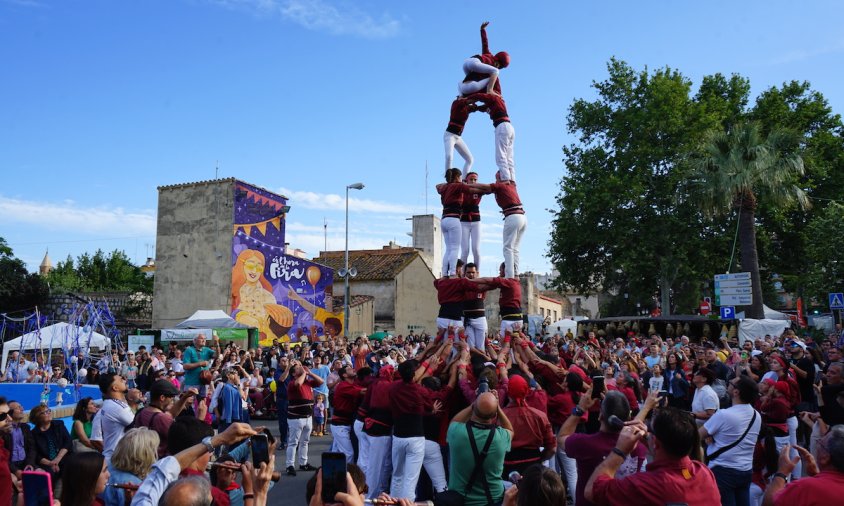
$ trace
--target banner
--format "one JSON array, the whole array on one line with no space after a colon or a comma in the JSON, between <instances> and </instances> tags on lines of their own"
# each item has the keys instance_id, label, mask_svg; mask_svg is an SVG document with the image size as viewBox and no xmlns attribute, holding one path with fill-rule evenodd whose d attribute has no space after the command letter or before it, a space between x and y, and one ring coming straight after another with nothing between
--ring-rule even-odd
<instances>
[{"instance_id":1,"label":"banner","mask_svg":"<svg viewBox=\"0 0 844 506\"><path fill-rule=\"evenodd\" d=\"M140 346L145 346L147 350L150 350L154 343L154 335L129 335L127 347L129 351L137 352Z\"/></svg>"},{"instance_id":2,"label":"banner","mask_svg":"<svg viewBox=\"0 0 844 506\"><path fill-rule=\"evenodd\" d=\"M235 186L234 221L232 247L232 299L231 316L239 322L258 329L260 334L259 342L263 347L272 344L274 340L285 341L311 340L324 335L342 335L343 312L332 312L333 270L310 261L285 254L284 232L286 199L266 190L239 182Z\"/></svg>"},{"instance_id":3,"label":"banner","mask_svg":"<svg viewBox=\"0 0 844 506\"><path fill-rule=\"evenodd\" d=\"M248 339L248 329L221 328L217 329L214 329L213 332L219 339L227 340L238 339Z\"/></svg>"},{"instance_id":4,"label":"banner","mask_svg":"<svg viewBox=\"0 0 844 506\"><path fill-rule=\"evenodd\" d=\"M161 329L161 341L193 341L196 336L202 334L209 340L213 338L212 329Z\"/></svg>"}]
</instances>

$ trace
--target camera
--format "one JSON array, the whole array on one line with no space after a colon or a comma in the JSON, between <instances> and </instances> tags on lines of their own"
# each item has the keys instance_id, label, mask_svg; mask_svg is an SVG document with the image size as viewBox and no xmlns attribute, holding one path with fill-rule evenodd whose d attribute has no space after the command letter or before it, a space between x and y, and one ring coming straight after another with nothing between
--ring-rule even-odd
<instances>
[{"instance_id":1,"label":"camera","mask_svg":"<svg viewBox=\"0 0 844 506\"><path fill-rule=\"evenodd\" d=\"M488 378L484 377L480 379L478 387L478 394L489 392L489 387Z\"/></svg>"}]
</instances>

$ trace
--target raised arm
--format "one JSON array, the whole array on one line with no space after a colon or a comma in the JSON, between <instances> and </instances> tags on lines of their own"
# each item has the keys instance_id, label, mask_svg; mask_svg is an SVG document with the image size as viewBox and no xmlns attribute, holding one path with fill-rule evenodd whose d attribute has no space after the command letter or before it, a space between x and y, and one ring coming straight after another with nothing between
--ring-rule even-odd
<instances>
[{"instance_id":1,"label":"raised arm","mask_svg":"<svg viewBox=\"0 0 844 506\"><path fill-rule=\"evenodd\" d=\"M288 298L292 299L296 301L307 311L312 314L315 314L318 308L313 304L309 302L296 293L293 289L288 289Z\"/></svg>"},{"instance_id":2,"label":"raised arm","mask_svg":"<svg viewBox=\"0 0 844 506\"><path fill-rule=\"evenodd\" d=\"M482 47L482 54L492 54L489 49L487 36L486 32L486 28L489 24L488 21L481 24L480 31Z\"/></svg>"}]
</instances>

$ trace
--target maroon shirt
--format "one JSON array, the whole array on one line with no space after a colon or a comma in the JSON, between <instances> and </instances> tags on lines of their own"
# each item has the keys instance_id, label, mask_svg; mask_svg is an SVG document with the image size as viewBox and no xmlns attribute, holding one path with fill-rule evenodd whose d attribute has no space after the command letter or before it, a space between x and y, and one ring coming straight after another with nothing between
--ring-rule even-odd
<instances>
[{"instance_id":1,"label":"maroon shirt","mask_svg":"<svg viewBox=\"0 0 844 506\"><path fill-rule=\"evenodd\" d=\"M296 383L295 379L291 380L287 387L288 393L288 411L287 418L291 419L302 418L306 418L312 416L312 411L314 402L313 389L315 382L312 378L307 378L301 386Z\"/></svg>"},{"instance_id":2,"label":"maroon shirt","mask_svg":"<svg viewBox=\"0 0 844 506\"><path fill-rule=\"evenodd\" d=\"M470 102L465 99L459 97L452 102L449 121L446 131L461 136L470 113L469 106Z\"/></svg>"},{"instance_id":3,"label":"maroon shirt","mask_svg":"<svg viewBox=\"0 0 844 506\"><path fill-rule=\"evenodd\" d=\"M463 205L464 195L468 193L468 187L463 183L445 183L437 186L437 190L441 197L441 202L443 206L443 218L450 217L460 218L462 206Z\"/></svg>"},{"instance_id":4,"label":"maroon shirt","mask_svg":"<svg viewBox=\"0 0 844 506\"><path fill-rule=\"evenodd\" d=\"M493 183L489 185L495 196L496 202L502 210L504 216L508 216L512 214L525 214L522 204L520 200L515 182L511 181L509 184L503 183Z\"/></svg>"},{"instance_id":5,"label":"maroon shirt","mask_svg":"<svg viewBox=\"0 0 844 506\"><path fill-rule=\"evenodd\" d=\"M713 473L704 464L685 457L678 460L664 460L647 464L647 471L634 474L621 479L614 479L604 476L597 477L593 485L593 494L596 504L619 505L642 504L685 504L689 506L707 506L720 503L720 494ZM578 497L577 504L586 504L585 500L581 503Z\"/></svg>"},{"instance_id":6,"label":"maroon shirt","mask_svg":"<svg viewBox=\"0 0 844 506\"><path fill-rule=\"evenodd\" d=\"M364 429L367 434L371 436L386 436L390 435L393 425L393 418L392 414L390 393L393 382L386 379L380 378L373 382L367 390L365 403L368 407L367 414L368 415L364 423Z\"/></svg>"},{"instance_id":7,"label":"maroon shirt","mask_svg":"<svg viewBox=\"0 0 844 506\"><path fill-rule=\"evenodd\" d=\"M341 381L334 386L333 407L333 415L330 423L333 425L351 425L354 420L356 411L363 397L364 388L354 383L350 383L347 381Z\"/></svg>"},{"instance_id":8,"label":"maroon shirt","mask_svg":"<svg viewBox=\"0 0 844 506\"><path fill-rule=\"evenodd\" d=\"M481 110L485 110L489 115L495 127L504 122L510 122L510 120L504 99L499 95L483 93L471 94L472 99L482 102L485 106Z\"/></svg>"},{"instance_id":9,"label":"maroon shirt","mask_svg":"<svg viewBox=\"0 0 844 506\"><path fill-rule=\"evenodd\" d=\"M432 410L432 400L427 389L416 383L399 381L391 385L389 395L391 402L390 406L394 423L394 430L393 435L397 437L424 437L423 415Z\"/></svg>"},{"instance_id":10,"label":"maroon shirt","mask_svg":"<svg viewBox=\"0 0 844 506\"><path fill-rule=\"evenodd\" d=\"M445 278L435 279L433 283L437 291L437 295L440 306L438 317L456 320L463 318L463 301L469 297L469 294L473 294L479 292L479 285L476 283L465 278L455 278Z\"/></svg>"},{"instance_id":11,"label":"maroon shirt","mask_svg":"<svg viewBox=\"0 0 844 506\"><path fill-rule=\"evenodd\" d=\"M481 194L473 193L464 196L463 206L461 210L461 222L479 222L481 219L479 206L482 196Z\"/></svg>"},{"instance_id":12,"label":"maroon shirt","mask_svg":"<svg viewBox=\"0 0 844 506\"><path fill-rule=\"evenodd\" d=\"M2 438L0 438L0 504L6 505L12 503L12 488L11 473L9 465L10 453L4 446Z\"/></svg>"},{"instance_id":13,"label":"maroon shirt","mask_svg":"<svg viewBox=\"0 0 844 506\"><path fill-rule=\"evenodd\" d=\"M521 314L521 298L522 294L520 280L513 278L494 277L491 284L500 289L499 302L500 311L502 317L509 315Z\"/></svg>"}]
</instances>

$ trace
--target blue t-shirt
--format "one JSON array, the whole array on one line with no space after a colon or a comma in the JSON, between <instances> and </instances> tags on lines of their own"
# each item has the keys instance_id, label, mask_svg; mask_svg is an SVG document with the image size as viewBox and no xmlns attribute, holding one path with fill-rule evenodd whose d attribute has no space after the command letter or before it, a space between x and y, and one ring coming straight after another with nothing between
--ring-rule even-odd
<instances>
[{"instance_id":1,"label":"blue t-shirt","mask_svg":"<svg viewBox=\"0 0 844 506\"><path fill-rule=\"evenodd\" d=\"M202 361L208 361L210 362L214 355L214 351L208 347L204 347L200 350L197 350L194 346L190 346L185 349L182 360L184 364L196 363ZM189 369L185 368L184 382L185 385L195 386L200 385L199 376L201 371L208 369L208 366L198 367L199 368Z\"/></svg>"},{"instance_id":2,"label":"blue t-shirt","mask_svg":"<svg viewBox=\"0 0 844 506\"><path fill-rule=\"evenodd\" d=\"M322 393L327 396L329 391L326 381L330 373L330 368L325 365L320 365L319 367L311 369L311 372L322 379L323 383L319 386L312 389L317 392Z\"/></svg>"}]
</instances>

